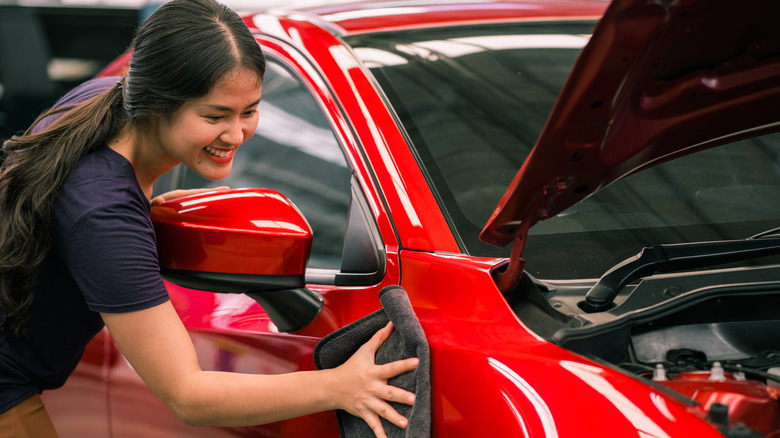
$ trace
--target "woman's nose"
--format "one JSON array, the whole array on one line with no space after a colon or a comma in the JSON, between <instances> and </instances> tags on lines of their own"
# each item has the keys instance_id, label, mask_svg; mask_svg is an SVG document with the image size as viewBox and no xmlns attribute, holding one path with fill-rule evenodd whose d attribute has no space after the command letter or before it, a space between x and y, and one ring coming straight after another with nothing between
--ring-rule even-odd
<instances>
[{"instance_id":1,"label":"woman's nose","mask_svg":"<svg viewBox=\"0 0 780 438\"><path fill-rule=\"evenodd\" d=\"M243 127L240 120L233 120L225 129L220 136L220 140L225 143L232 146L236 146L242 144L245 138Z\"/></svg>"}]
</instances>

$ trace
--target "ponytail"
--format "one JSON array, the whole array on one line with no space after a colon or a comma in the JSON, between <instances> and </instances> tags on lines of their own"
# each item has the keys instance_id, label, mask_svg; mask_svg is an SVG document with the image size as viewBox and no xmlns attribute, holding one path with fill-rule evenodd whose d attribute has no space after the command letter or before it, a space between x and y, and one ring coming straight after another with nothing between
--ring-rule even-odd
<instances>
[{"instance_id":1,"label":"ponytail","mask_svg":"<svg viewBox=\"0 0 780 438\"><path fill-rule=\"evenodd\" d=\"M30 313L36 281L52 243L51 209L55 195L82 157L105 144L117 134L127 119L124 113L121 82L114 87L76 106L50 110L39 117L23 135L4 141L0 155L0 260L0 327L19 335L25 333L25 326ZM38 127L44 125L56 116L60 117L38 133Z\"/></svg>"},{"instance_id":2,"label":"ponytail","mask_svg":"<svg viewBox=\"0 0 780 438\"><path fill-rule=\"evenodd\" d=\"M105 92L74 107L52 110L40 117L24 135L7 140L0 151L0 328L22 334L30 313L36 281L52 244L52 203L57 192L83 156L108 143L126 123L136 130L141 130L151 118L170 116L186 102L207 95L223 75L240 66L255 72L261 81L266 67L264 54L243 20L227 6L215 0L172 0L157 8L137 31L130 48L133 53L128 70L122 81ZM48 126L55 115L60 117Z\"/></svg>"}]
</instances>

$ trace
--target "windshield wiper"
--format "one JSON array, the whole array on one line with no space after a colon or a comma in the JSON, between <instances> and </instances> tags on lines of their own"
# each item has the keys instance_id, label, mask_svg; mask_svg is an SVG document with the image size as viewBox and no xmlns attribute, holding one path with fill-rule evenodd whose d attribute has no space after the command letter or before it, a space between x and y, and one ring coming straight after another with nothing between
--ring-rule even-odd
<instances>
[{"instance_id":1,"label":"windshield wiper","mask_svg":"<svg viewBox=\"0 0 780 438\"><path fill-rule=\"evenodd\" d=\"M587 293L584 301L579 303L580 308L589 313L605 311L611 308L614 298L624 286L637 279L656 273L689 270L769 255L780 254L780 238L775 237L780 231L779 227L743 240L736 240L659 245L643 248L637 255L623 261L607 271Z\"/></svg>"}]
</instances>

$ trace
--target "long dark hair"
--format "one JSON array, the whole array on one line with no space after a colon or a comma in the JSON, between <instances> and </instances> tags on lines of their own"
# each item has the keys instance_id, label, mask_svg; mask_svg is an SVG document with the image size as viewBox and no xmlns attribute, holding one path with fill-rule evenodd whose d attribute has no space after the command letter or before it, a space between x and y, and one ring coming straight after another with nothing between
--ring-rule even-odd
<instances>
[{"instance_id":1,"label":"long dark hair","mask_svg":"<svg viewBox=\"0 0 780 438\"><path fill-rule=\"evenodd\" d=\"M24 134L5 141L0 152L0 308L2 312L0 327L18 335L24 333L33 300L35 283L52 245L51 208L55 195L82 157L107 143L128 123L139 130L152 117L168 117L189 100L205 96L223 75L238 66L255 71L261 81L265 71L265 59L262 51L241 18L226 6L213 0L175 0L163 5L150 16L137 31L130 48L133 53L127 73L114 87L75 107L54 109L42 114ZM36 127L41 121L58 113L63 113L52 124L39 132Z\"/></svg>"}]
</instances>

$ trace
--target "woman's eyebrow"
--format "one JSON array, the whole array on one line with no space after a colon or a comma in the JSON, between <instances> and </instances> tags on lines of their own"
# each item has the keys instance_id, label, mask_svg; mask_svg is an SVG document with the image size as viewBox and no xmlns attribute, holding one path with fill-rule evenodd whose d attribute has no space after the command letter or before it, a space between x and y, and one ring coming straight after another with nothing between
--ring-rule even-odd
<instances>
[{"instance_id":1,"label":"woman's eyebrow","mask_svg":"<svg viewBox=\"0 0 780 438\"><path fill-rule=\"evenodd\" d=\"M231 108L226 106L215 104L204 104L204 106L215 110L222 111L230 111L233 109ZM246 106L246 108L250 108L256 106L260 103L260 99L259 99L255 101Z\"/></svg>"}]
</instances>

